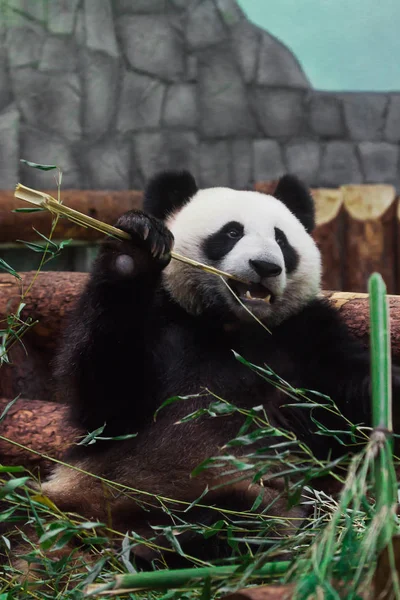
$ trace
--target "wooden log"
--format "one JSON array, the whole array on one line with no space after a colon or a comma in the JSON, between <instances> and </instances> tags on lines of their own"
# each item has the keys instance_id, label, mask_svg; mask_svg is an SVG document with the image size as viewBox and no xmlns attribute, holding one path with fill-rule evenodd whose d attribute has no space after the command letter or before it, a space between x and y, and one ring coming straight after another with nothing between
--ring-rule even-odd
<instances>
[{"instance_id":1,"label":"wooden log","mask_svg":"<svg viewBox=\"0 0 400 600\"><path fill-rule=\"evenodd\" d=\"M353 335L361 340L365 347L369 347L369 311L368 294L364 293L342 292L335 292L325 291L324 294L337 309L340 313ZM396 295L388 295L390 319L390 334L393 360L396 364L400 364L400 296Z\"/></svg>"},{"instance_id":2,"label":"wooden log","mask_svg":"<svg viewBox=\"0 0 400 600\"><path fill-rule=\"evenodd\" d=\"M54 398L51 389L49 364L54 353L51 349L47 354L43 350L39 353L33 344L28 350L28 356L19 345L20 352L12 367L2 366L1 388L0 395L9 399L0 400L0 415L9 400L19 393L25 395L25 399L18 399L0 426L0 434L32 449L42 454L47 454L58 459L80 433L66 426L66 407L50 400ZM354 334L360 338L367 347L368 344L369 321L368 298L367 294L336 292L324 292L330 301L342 315ZM49 463L45 459L0 439L0 464L24 464L28 466L39 466L48 469ZM391 316L391 338L394 357L400 364L400 296L390 296L389 301ZM53 327L60 329L62 318L58 316L61 305L44 302L41 309L43 298L37 303L27 304L37 311L35 315L50 314L53 310L52 318ZM73 283L78 291L83 284L85 277L80 274ZM42 400L26 399L25 390L31 391L33 396ZM4 383L8 377L11 383L5 388ZM69 287L65 278L63 288ZM50 272L44 278L51 277ZM73 279L76 274L69 274Z\"/></svg>"},{"instance_id":3,"label":"wooden log","mask_svg":"<svg viewBox=\"0 0 400 600\"><path fill-rule=\"evenodd\" d=\"M30 292L24 300L26 305L21 314L23 319L29 317L38 322L29 334L26 339L33 339L37 347L54 349L64 316L68 314L81 291L88 276L86 273L56 272L46 272L42 271L38 276ZM21 290L26 290L37 273L33 271L21 273L21 282L9 274L0 274L0 321L4 320L8 315L16 311L21 298Z\"/></svg>"},{"instance_id":4,"label":"wooden log","mask_svg":"<svg viewBox=\"0 0 400 600\"><path fill-rule=\"evenodd\" d=\"M344 289L354 291L366 291L366 279L375 269L382 274L391 293L400 292L400 284L396 280L396 249L395 238L397 234L395 213L397 205L394 188L386 185L343 186L340 190L313 189L317 212L317 226L314 235L323 257L323 287L331 289ZM62 199L65 204L79 211L111 224L115 222L121 214L133 208L137 209L142 207L142 191L117 191L62 190ZM0 244L13 244L19 239L30 241L39 239L33 227L45 234L50 231L51 216L48 212L28 213L13 213L12 210L18 207L26 208L28 204L14 198L13 191L0 191ZM65 219L60 219L53 239L72 239L80 241L95 242L104 237L98 232L75 224ZM278 180L255 182L254 189L267 194L274 194ZM58 195L54 189L49 194Z\"/></svg>"},{"instance_id":5,"label":"wooden log","mask_svg":"<svg viewBox=\"0 0 400 600\"><path fill-rule=\"evenodd\" d=\"M10 408L0 426L0 435L30 449L34 452L0 439L0 463L7 465L22 465L30 469L39 467L42 474L48 472L53 463L42 456L47 455L60 460L64 453L80 435L79 431L66 424L67 410L66 406L52 402L37 400L18 399L14 405ZM0 412L1 414L10 400L0 399Z\"/></svg>"},{"instance_id":6,"label":"wooden log","mask_svg":"<svg viewBox=\"0 0 400 600\"><path fill-rule=\"evenodd\" d=\"M316 228L313 233L313 237L322 255L323 272L322 279L322 285L323 289L342 289L343 285L342 262L342 251L341 234L343 223L343 194L341 190L327 189L322 188L312 190L312 194L314 199L316 210Z\"/></svg>"},{"instance_id":7,"label":"wooden log","mask_svg":"<svg viewBox=\"0 0 400 600\"><path fill-rule=\"evenodd\" d=\"M88 277L86 273L42 272L25 300L26 305L22 312L22 318L30 317L39 322L23 337L24 347L17 343L11 350L10 354L13 364L3 366L0 381L0 396L12 398L20 394L25 397L47 399L56 399L52 393L53 385L51 379L51 363L66 317L70 312ZM325 292L330 301L334 303L355 336L359 337L366 348L369 343L369 317L368 296L364 294L337 292ZM21 283L9 275L3 273L0 277L0 320L2 321L17 308L20 299ZM391 312L391 337L393 360L400 365L400 296L390 296L389 301ZM35 273L30 272L21 274L23 288L26 289Z\"/></svg>"},{"instance_id":8,"label":"wooden log","mask_svg":"<svg viewBox=\"0 0 400 600\"><path fill-rule=\"evenodd\" d=\"M87 274L82 273L54 272L41 272L25 300L26 305L21 314L23 319L29 317L38 322L34 327L27 332L23 338L23 345L17 342L10 350L11 365L3 365L0 380L0 397L13 398L20 394L29 398L54 399L54 387L51 377L51 364L65 318L71 310L87 278ZM26 290L35 275L34 271L21 274L22 282L7 274L0 274L0 321L4 321L7 317L15 312L19 304L21 296L21 289Z\"/></svg>"},{"instance_id":9,"label":"wooden log","mask_svg":"<svg viewBox=\"0 0 400 600\"><path fill-rule=\"evenodd\" d=\"M114 224L120 215L129 210L141 208L142 204L142 192L129 190L123 191L62 190L61 197L64 204L83 213L110 224ZM17 213L11 212L17 208L30 208L26 202L16 199L13 191L0 190L0 244L13 243L18 239L29 241L37 240L38 236L33 227L45 235L49 234L52 218L49 211L29 213ZM69 239L89 241L96 241L105 236L95 230L81 227L66 219L60 219L54 234L53 239ZM57 189L45 192L57 198Z\"/></svg>"},{"instance_id":10,"label":"wooden log","mask_svg":"<svg viewBox=\"0 0 400 600\"><path fill-rule=\"evenodd\" d=\"M84 285L88 278L88 274L84 273L60 272L41 272L31 291L24 301L26 305L22 312L23 317L29 316L40 322L26 335L25 339L32 339L34 348L49 349L53 352L66 317L70 312ZM368 345L369 321L368 295L364 293L325 291L324 293L334 304L356 336ZM20 298L21 284L13 276L6 274L0 274L0 320L4 320L18 305ZM395 358L400 359L400 296L389 296L389 303L391 311L391 333L392 347ZM31 272L21 273L23 289L27 288L35 274Z\"/></svg>"},{"instance_id":11,"label":"wooden log","mask_svg":"<svg viewBox=\"0 0 400 600\"><path fill-rule=\"evenodd\" d=\"M61 196L63 203L72 208L109 224L114 224L121 214L129 210L142 208L143 192L133 190L114 191L94 190L65 190L61 189ZM16 199L13 190L0 190L0 244L14 244L18 239L26 241L36 241L38 236L33 227L46 235L50 231L51 221L51 216L48 211L29 213L17 213L11 212L17 208L28 208L29 206L26 202ZM96 242L104 236L95 230L79 226L66 219L60 219L54 234L53 239L64 239L73 238L74 240ZM255 189L264 193L273 194L278 180L269 182L260 182L255 185ZM57 190L42 190L57 199Z\"/></svg>"},{"instance_id":12,"label":"wooden log","mask_svg":"<svg viewBox=\"0 0 400 600\"><path fill-rule=\"evenodd\" d=\"M341 188L343 192L345 216L344 253L345 259L343 288L348 291L363 292L367 291L367 279L375 270L381 274L386 284L389 293L396 293L398 287L396 280L396 214L397 204L395 188L389 185L348 185Z\"/></svg>"}]
</instances>

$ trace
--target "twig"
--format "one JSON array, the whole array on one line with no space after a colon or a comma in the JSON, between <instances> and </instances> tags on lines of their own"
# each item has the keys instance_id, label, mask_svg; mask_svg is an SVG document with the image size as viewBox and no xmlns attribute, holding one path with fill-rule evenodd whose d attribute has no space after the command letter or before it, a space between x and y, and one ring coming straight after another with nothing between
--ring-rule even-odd
<instances>
[{"instance_id":1,"label":"twig","mask_svg":"<svg viewBox=\"0 0 400 600\"><path fill-rule=\"evenodd\" d=\"M19 183L16 187L14 195L15 197L45 209L57 216L62 216L83 227L89 227L110 236L123 240L131 240L130 236L127 232L68 207L59 202L50 195L30 188ZM179 261L213 274L245 283L247 282L237 277L213 267L199 262L172 251L171 257Z\"/></svg>"}]
</instances>

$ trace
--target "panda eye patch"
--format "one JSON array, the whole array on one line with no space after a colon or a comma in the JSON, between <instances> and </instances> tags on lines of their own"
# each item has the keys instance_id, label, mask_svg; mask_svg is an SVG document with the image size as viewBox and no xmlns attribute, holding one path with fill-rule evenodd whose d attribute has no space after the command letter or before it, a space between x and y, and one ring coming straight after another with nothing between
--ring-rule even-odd
<instances>
[{"instance_id":1,"label":"panda eye patch","mask_svg":"<svg viewBox=\"0 0 400 600\"><path fill-rule=\"evenodd\" d=\"M281 249L283 255L285 266L286 273L290 274L295 271L299 263L299 256L295 248L291 245L286 236L284 232L280 228L275 227L275 239Z\"/></svg>"},{"instance_id":2,"label":"panda eye patch","mask_svg":"<svg viewBox=\"0 0 400 600\"><path fill-rule=\"evenodd\" d=\"M227 223L216 232L209 236L203 243L203 250L206 256L209 260L216 261L220 260L232 250L236 244L244 235L244 226L238 222L233 221Z\"/></svg>"},{"instance_id":3,"label":"panda eye patch","mask_svg":"<svg viewBox=\"0 0 400 600\"><path fill-rule=\"evenodd\" d=\"M276 227L275 228L275 239L278 244L281 248L284 248L288 246L288 241L286 236L284 232L280 229Z\"/></svg>"}]
</instances>

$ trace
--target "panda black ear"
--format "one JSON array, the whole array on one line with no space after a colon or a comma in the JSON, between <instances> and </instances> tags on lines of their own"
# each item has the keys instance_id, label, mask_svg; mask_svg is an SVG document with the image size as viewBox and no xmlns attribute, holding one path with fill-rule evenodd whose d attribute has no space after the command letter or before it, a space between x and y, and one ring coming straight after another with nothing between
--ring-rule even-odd
<instances>
[{"instance_id":1,"label":"panda black ear","mask_svg":"<svg viewBox=\"0 0 400 600\"><path fill-rule=\"evenodd\" d=\"M164 220L168 214L180 208L192 198L198 190L196 182L193 176L187 171L170 171L155 175L149 182L145 188L143 206L145 212L158 218Z\"/></svg>"},{"instance_id":2,"label":"panda black ear","mask_svg":"<svg viewBox=\"0 0 400 600\"><path fill-rule=\"evenodd\" d=\"M311 195L308 189L296 176L288 174L281 177L273 195L285 204L294 215L298 218L305 228L308 233L312 232L315 226L315 206Z\"/></svg>"}]
</instances>

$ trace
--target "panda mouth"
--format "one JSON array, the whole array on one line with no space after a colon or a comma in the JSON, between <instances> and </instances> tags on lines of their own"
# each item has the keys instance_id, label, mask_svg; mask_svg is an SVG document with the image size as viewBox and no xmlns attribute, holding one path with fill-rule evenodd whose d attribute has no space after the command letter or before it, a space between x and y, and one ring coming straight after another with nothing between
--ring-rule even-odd
<instances>
[{"instance_id":1,"label":"panda mouth","mask_svg":"<svg viewBox=\"0 0 400 600\"><path fill-rule=\"evenodd\" d=\"M272 304L274 302L275 298L271 291L266 288L262 284L254 283L245 284L240 282L231 280L229 281L229 285L235 294L239 297L241 301L246 302L259 302L261 301L268 304Z\"/></svg>"}]
</instances>

